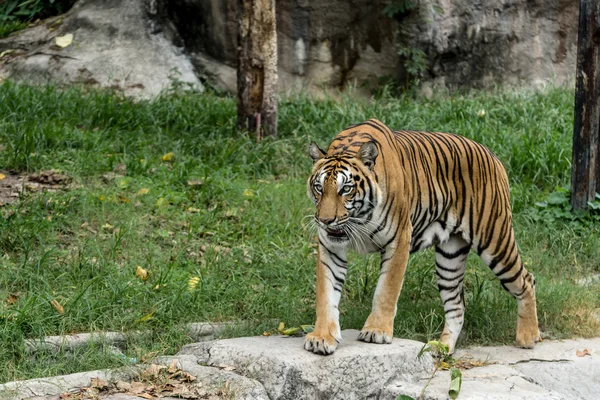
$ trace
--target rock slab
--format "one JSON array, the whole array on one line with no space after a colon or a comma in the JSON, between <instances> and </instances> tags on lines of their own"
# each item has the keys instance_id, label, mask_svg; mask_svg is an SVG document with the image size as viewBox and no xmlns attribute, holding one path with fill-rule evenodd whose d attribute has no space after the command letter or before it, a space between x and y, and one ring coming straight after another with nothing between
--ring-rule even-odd
<instances>
[{"instance_id":1,"label":"rock slab","mask_svg":"<svg viewBox=\"0 0 600 400\"><path fill-rule=\"evenodd\" d=\"M229 369L233 367L235 372L260 382L264 387L270 399L313 399L317 398L340 399L379 398L382 389L392 382L403 382L409 384L417 384L419 380L429 375L433 369L433 360L429 354L424 354L419 360L417 356L423 344L416 341L396 339L389 345L370 344L357 341L358 331L347 330L342 332L343 341L332 356L322 356L311 353L303 349L304 338L296 338L276 336L266 337L248 337L193 344L184 346L179 355L195 355L198 360L209 366Z\"/></svg>"},{"instance_id":2,"label":"rock slab","mask_svg":"<svg viewBox=\"0 0 600 400\"><path fill-rule=\"evenodd\" d=\"M202 86L189 59L181 47L176 46L168 31L155 20L156 9L155 0L79 0L71 10L64 15L46 20L34 27L26 29L0 40L0 81L7 79L37 84L77 84L114 89L137 98L151 98L172 87L190 86L201 90ZM59 47L55 38L73 34L72 42L67 47Z\"/></svg>"}]
</instances>

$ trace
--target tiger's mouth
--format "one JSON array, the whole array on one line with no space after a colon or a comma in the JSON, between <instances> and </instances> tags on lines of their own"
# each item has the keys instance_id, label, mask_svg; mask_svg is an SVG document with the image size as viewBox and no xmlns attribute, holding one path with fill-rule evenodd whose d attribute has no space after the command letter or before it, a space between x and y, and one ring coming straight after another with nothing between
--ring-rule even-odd
<instances>
[{"instance_id":1,"label":"tiger's mouth","mask_svg":"<svg viewBox=\"0 0 600 400\"><path fill-rule=\"evenodd\" d=\"M349 239L349 238L346 232L342 229L328 228L324 228L327 233L328 238L334 241L344 241Z\"/></svg>"}]
</instances>

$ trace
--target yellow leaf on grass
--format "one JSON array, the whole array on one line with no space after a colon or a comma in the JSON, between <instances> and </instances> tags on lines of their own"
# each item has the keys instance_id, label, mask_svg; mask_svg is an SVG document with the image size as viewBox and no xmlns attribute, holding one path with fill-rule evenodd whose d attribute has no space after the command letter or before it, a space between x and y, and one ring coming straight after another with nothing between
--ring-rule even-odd
<instances>
[{"instance_id":1,"label":"yellow leaf on grass","mask_svg":"<svg viewBox=\"0 0 600 400\"><path fill-rule=\"evenodd\" d=\"M155 310L150 313L142 317L137 321L140 322L144 322L152 318L153 316L156 312L156 310Z\"/></svg>"},{"instance_id":2,"label":"yellow leaf on grass","mask_svg":"<svg viewBox=\"0 0 600 400\"><path fill-rule=\"evenodd\" d=\"M67 34L63 36L59 36L55 38L56 45L62 48L65 48L71 45L74 37L73 34Z\"/></svg>"},{"instance_id":3,"label":"yellow leaf on grass","mask_svg":"<svg viewBox=\"0 0 600 400\"><path fill-rule=\"evenodd\" d=\"M61 315L64 315L65 312L63 307L57 300L53 300L52 299L51 304L56 311Z\"/></svg>"},{"instance_id":4,"label":"yellow leaf on grass","mask_svg":"<svg viewBox=\"0 0 600 400\"><path fill-rule=\"evenodd\" d=\"M284 322L280 322L279 327L278 325L278 330L279 332L283 332L284 328L285 330L285 326Z\"/></svg>"},{"instance_id":5,"label":"yellow leaf on grass","mask_svg":"<svg viewBox=\"0 0 600 400\"><path fill-rule=\"evenodd\" d=\"M245 189L242 194L244 195L242 196L249 198L254 197L254 193L253 191L249 189Z\"/></svg>"},{"instance_id":6,"label":"yellow leaf on grass","mask_svg":"<svg viewBox=\"0 0 600 400\"><path fill-rule=\"evenodd\" d=\"M170 152L162 156L161 160L164 162L169 162L173 161L174 157L174 153L172 152Z\"/></svg>"},{"instance_id":7,"label":"yellow leaf on grass","mask_svg":"<svg viewBox=\"0 0 600 400\"><path fill-rule=\"evenodd\" d=\"M0 173L0 180L4 180L6 177L4 174Z\"/></svg>"},{"instance_id":8,"label":"yellow leaf on grass","mask_svg":"<svg viewBox=\"0 0 600 400\"><path fill-rule=\"evenodd\" d=\"M137 195L144 195L148 193L149 191L149 189L147 188L141 188L137 193Z\"/></svg>"},{"instance_id":9,"label":"yellow leaf on grass","mask_svg":"<svg viewBox=\"0 0 600 400\"><path fill-rule=\"evenodd\" d=\"M200 277L193 277L189 279L188 284L188 290L190 291L194 291L197 287L200 281Z\"/></svg>"},{"instance_id":10,"label":"yellow leaf on grass","mask_svg":"<svg viewBox=\"0 0 600 400\"><path fill-rule=\"evenodd\" d=\"M143 281L144 281L148 279L148 272L140 266L137 266L136 272L135 276Z\"/></svg>"}]
</instances>

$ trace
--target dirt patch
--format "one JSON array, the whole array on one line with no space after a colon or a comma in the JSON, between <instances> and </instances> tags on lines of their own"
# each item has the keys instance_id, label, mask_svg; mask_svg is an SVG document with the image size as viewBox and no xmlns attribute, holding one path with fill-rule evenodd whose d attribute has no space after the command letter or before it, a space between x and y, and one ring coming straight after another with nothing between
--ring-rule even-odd
<instances>
[{"instance_id":1,"label":"dirt patch","mask_svg":"<svg viewBox=\"0 0 600 400\"><path fill-rule=\"evenodd\" d=\"M15 202L24 195L28 193L33 193L43 191L51 191L64 190L69 188L73 178L57 172L53 170L42 171L34 174L18 174L0 170L0 207Z\"/></svg>"}]
</instances>

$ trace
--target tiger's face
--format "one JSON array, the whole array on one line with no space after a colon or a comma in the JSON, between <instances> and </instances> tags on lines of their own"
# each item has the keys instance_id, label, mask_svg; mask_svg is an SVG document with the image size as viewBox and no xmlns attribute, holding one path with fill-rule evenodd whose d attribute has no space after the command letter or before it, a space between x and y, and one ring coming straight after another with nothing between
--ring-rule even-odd
<instances>
[{"instance_id":1,"label":"tiger's face","mask_svg":"<svg viewBox=\"0 0 600 400\"><path fill-rule=\"evenodd\" d=\"M310 154L313 159L313 172L308 181L308 194L316 206L315 219L319 229L319 235L321 239L335 245L344 245L366 233L366 226L369 222L376 204L379 190L373 175L373 168L378 151L376 146L370 142L366 142L356 154L337 154L329 156L313 142L310 147Z\"/></svg>"}]
</instances>

